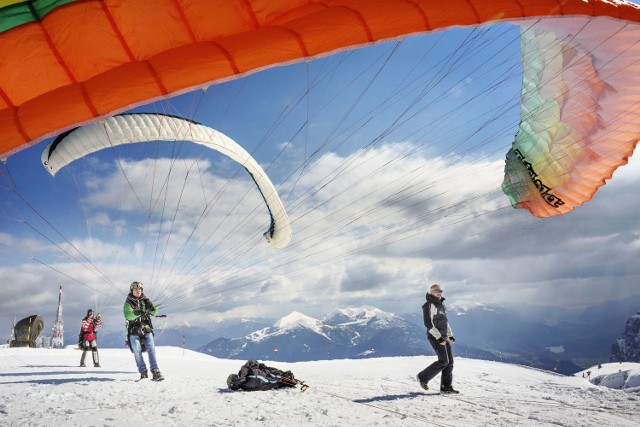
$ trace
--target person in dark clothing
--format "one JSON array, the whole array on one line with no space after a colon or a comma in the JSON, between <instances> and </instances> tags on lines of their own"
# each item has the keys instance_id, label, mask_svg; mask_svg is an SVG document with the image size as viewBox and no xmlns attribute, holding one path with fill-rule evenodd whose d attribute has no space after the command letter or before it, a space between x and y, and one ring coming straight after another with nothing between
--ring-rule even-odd
<instances>
[{"instance_id":1,"label":"person in dark clothing","mask_svg":"<svg viewBox=\"0 0 640 427\"><path fill-rule=\"evenodd\" d=\"M162 381L164 378L158 367L155 350L155 346L151 316L156 316L158 312L158 308L143 294L143 284L137 281L130 284L130 292L126 299L123 308L127 326L127 344L133 353L140 376L140 380L148 378L148 374L145 362L142 353L146 350L149 360L153 381Z\"/></svg>"},{"instance_id":2,"label":"person in dark clothing","mask_svg":"<svg viewBox=\"0 0 640 427\"><path fill-rule=\"evenodd\" d=\"M454 364L451 346L455 341L447 317L445 307L443 303L445 299L442 296L443 290L439 284L435 284L430 287L430 291L426 296L426 303L422 306L424 323L427 330L428 339L438 358L438 360L431 364L417 375L418 382L423 389L428 390L428 383L439 373L441 373L441 384L440 389L441 393L460 393L452 387L453 374L452 373Z\"/></svg>"}]
</instances>

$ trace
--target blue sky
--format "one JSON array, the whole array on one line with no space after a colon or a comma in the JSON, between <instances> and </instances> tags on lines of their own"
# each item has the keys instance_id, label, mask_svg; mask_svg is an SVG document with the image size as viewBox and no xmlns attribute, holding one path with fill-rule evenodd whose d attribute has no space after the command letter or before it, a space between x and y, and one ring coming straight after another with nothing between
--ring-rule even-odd
<instances>
[{"instance_id":1,"label":"blue sky","mask_svg":"<svg viewBox=\"0 0 640 427\"><path fill-rule=\"evenodd\" d=\"M208 324L229 317L281 317L294 309L315 317L347 305L370 305L401 314L418 310L430 283L441 282L451 301L513 304L526 303L577 308L606 299L622 298L637 293L639 242L638 199L634 190L640 170L634 158L588 204L563 217L540 220L512 208L500 188L505 156L519 124L520 65L517 28L500 24L487 30L453 30L352 51L291 66L273 68L244 78L135 109L139 112L162 112L192 119L226 133L256 157L275 184L293 222L294 238L288 249L274 250L260 237L270 221L264 204L245 171L227 158L189 143L149 143L107 150L77 161L52 178L40 164L40 154L47 141L11 156L2 170L0 238L2 243L0 321L5 323L37 312L43 314L51 327L60 283L65 286L65 312L70 324L91 306L103 312L112 328L121 328L121 306L132 280L143 281L146 293L161 304L170 324Z\"/></svg>"}]
</instances>

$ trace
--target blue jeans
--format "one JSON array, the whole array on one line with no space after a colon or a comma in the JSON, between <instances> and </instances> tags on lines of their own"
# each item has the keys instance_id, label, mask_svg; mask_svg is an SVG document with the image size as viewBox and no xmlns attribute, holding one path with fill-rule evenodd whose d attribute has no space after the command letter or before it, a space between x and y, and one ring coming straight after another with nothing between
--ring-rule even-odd
<instances>
[{"instance_id":1,"label":"blue jeans","mask_svg":"<svg viewBox=\"0 0 640 427\"><path fill-rule=\"evenodd\" d=\"M143 357L141 343L141 338L136 335L131 335L130 338L131 347L134 354L137 367L139 372L142 373L147 371L146 365ZM155 351L155 346L153 334L149 333L143 337L149 360L149 364L152 372L159 369L158 368Z\"/></svg>"}]
</instances>

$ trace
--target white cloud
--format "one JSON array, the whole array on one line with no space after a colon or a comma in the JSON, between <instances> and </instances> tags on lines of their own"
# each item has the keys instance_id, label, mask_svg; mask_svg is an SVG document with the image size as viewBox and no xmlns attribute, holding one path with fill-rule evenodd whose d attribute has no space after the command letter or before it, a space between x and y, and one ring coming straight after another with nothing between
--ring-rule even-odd
<instances>
[{"instance_id":1,"label":"white cloud","mask_svg":"<svg viewBox=\"0 0 640 427\"><path fill-rule=\"evenodd\" d=\"M429 157L419 148L407 142L380 146L344 157L331 152L311 163L295 184L288 182L279 191L293 221L294 237L289 248L274 251L260 236L269 225L265 205L252 181L244 175L223 176L216 172L228 169L208 160L119 160L128 180L114 167L99 180L89 180L84 204L91 227L80 227L77 231L91 234L60 243L67 253L81 260L61 259L59 250L36 239L22 240L5 233L0 238L6 245L21 247L22 243L39 250L48 247L49 256L43 256L46 266L25 263L3 269L5 283L18 284L32 298L18 298L26 315L44 303L55 309L57 283L64 283L80 314L89 304L102 306L118 322L121 306L131 280L140 280L149 286L144 290L163 304L163 308L196 326L227 317L275 317L296 310L319 316L336 307L363 303L402 313L417 310L430 283L442 282L451 300L493 302L522 300L550 304L571 302L585 304L599 300L603 281L622 295L633 293L638 270L640 224L633 210L619 209L603 213L603 206L638 205L628 197L632 179L611 180L594 201L566 216L543 221L531 217L527 212L512 210L500 189L503 161L477 160L473 158ZM19 296L13 285L7 298L14 301ZM629 165L628 177L637 175L637 166ZM76 256L79 250L91 263ZM551 288L555 297L547 300Z\"/></svg>"}]
</instances>

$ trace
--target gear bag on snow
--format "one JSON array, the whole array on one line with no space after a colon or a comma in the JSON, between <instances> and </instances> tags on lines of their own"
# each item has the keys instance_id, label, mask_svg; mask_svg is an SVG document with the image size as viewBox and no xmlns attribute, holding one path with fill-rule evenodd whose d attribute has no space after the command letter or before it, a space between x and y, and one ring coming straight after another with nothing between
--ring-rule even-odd
<instances>
[{"instance_id":1,"label":"gear bag on snow","mask_svg":"<svg viewBox=\"0 0 640 427\"><path fill-rule=\"evenodd\" d=\"M293 388L300 384L303 392L308 386L301 381L296 379L291 371L283 371L276 368L267 366L255 360L249 360L243 365L238 373L229 375L227 379L227 385L232 390L259 391L268 390L286 387Z\"/></svg>"}]
</instances>

